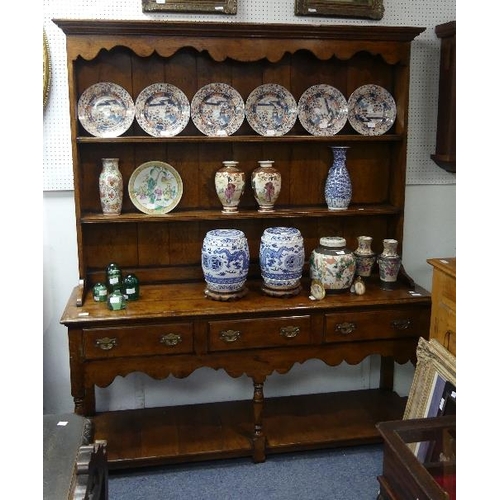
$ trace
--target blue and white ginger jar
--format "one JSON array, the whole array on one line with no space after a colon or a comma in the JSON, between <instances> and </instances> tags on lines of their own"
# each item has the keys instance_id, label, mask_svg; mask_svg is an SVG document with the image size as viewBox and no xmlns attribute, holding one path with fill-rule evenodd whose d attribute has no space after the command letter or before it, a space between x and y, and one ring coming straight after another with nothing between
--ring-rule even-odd
<instances>
[{"instance_id":1,"label":"blue and white ginger jar","mask_svg":"<svg viewBox=\"0 0 500 500\"><path fill-rule=\"evenodd\" d=\"M333 163L329 170L325 186L325 199L329 210L343 210L347 209L351 201L352 195L352 186L350 176L346 164L346 152L349 146L331 146L333 157Z\"/></svg>"},{"instance_id":2,"label":"blue and white ginger jar","mask_svg":"<svg viewBox=\"0 0 500 500\"><path fill-rule=\"evenodd\" d=\"M302 275L305 257L303 237L298 229L291 227L272 227L265 229L261 237L259 256L261 273L265 286L270 289L281 291L293 290L299 286Z\"/></svg>"},{"instance_id":3,"label":"blue and white ginger jar","mask_svg":"<svg viewBox=\"0 0 500 500\"><path fill-rule=\"evenodd\" d=\"M243 289L248 275L249 265L249 248L247 239L245 235L241 230L233 229L216 229L207 232L202 245L202 254L201 252L203 274L209 291L222 294L238 292Z\"/></svg>"}]
</instances>

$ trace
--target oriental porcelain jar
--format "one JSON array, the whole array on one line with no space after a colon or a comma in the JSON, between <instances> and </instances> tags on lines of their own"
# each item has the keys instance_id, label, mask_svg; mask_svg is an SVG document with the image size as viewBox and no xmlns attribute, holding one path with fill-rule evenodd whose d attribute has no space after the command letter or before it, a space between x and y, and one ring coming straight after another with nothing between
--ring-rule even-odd
<instances>
[{"instance_id":1,"label":"oriental porcelain jar","mask_svg":"<svg viewBox=\"0 0 500 500\"><path fill-rule=\"evenodd\" d=\"M99 190L101 206L103 214L111 216L121 214L123 199L123 180L122 175L119 169L119 158L102 158L102 169L99 178Z\"/></svg>"},{"instance_id":2,"label":"oriental porcelain jar","mask_svg":"<svg viewBox=\"0 0 500 500\"><path fill-rule=\"evenodd\" d=\"M294 294L299 292L305 258L303 236L297 228L289 227L271 227L264 230L262 235L260 244L259 255L261 274L264 284L263 291L271 295L283 295Z\"/></svg>"},{"instance_id":3,"label":"oriental porcelain jar","mask_svg":"<svg viewBox=\"0 0 500 500\"><path fill-rule=\"evenodd\" d=\"M259 207L258 212L270 212L274 211L274 206L279 196L281 189L281 174L273 165L275 161L269 160L261 160L258 167L252 172L251 179L251 183L255 200L257 201Z\"/></svg>"},{"instance_id":4,"label":"oriental porcelain jar","mask_svg":"<svg viewBox=\"0 0 500 500\"><path fill-rule=\"evenodd\" d=\"M244 290L249 268L249 248L246 236L241 230L233 229L216 229L207 232L203 240L201 256L203 274L207 285L206 294L211 298L217 299L223 295L229 295L233 298L237 298Z\"/></svg>"},{"instance_id":5,"label":"oriental porcelain jar","mask_svg":"<svg viewBox=\"0 0 500 500\"><path fill-rule=\"evenodd\" d=\"M375 263L377 258L376 253L372 250L371 246L373 238L369 236L357 236L358 246L354 253L356 261L356 276L367 277L371 275L373 267Z\"/></svg>"},{"instance_id":6,"label":"oriental porcelain jar","mask_svg":"<svg viewBox=\"0 0 500 500\"><path fill-rule=\"evenodd\" d=\"M238 163L237 161L223 161L223 167L216 172L215 177L215 188L219 199L223 207L222 213L235 213L238 211L238 207L241 197L244 193L245 181L245 173L237 167Z\"/></svg>"},{"instance_id":7,"label":"oriental porcelain jar","mask_svg":"<svg viewBox=\"0 0 500 500\"><path fill-rule=\"evenodd\" d=\"M346 210L350 203L352 196L352 188L350 176L346 164L346 152L349 146L331 146L333 157L333 162L329 170L324 190L325 194L325 199L329 210Z\"/></svg>"},{"instance_id":8,"label":"oriental porcelain jar","mask_svg":"<svg viewBox=\"0 0 500 500\"><path fill-rule=\"evenodd\" d=\"M393 239L383 239L383 252L379 255L377 259L379 270L379 276L382 283L382 288L387 289L392 289L397 280L397 279L401 264L401 258L397 253L398 240Z\"/></svg>"},{"instance_id":9,"label":"oriental porcelain jar","mask_svg":"<svg viewBox=\"0 0 500 500\"><path fill-rule=\"evenodd\" d=\"M346 240L342 237L333 236L320 238L319 246L313 251L310 257L310 279L320 283L326 292L342 292L349 291L354 279L356 267L356 262L353 252L346 247Z\"/></svg>"}]
</instances>

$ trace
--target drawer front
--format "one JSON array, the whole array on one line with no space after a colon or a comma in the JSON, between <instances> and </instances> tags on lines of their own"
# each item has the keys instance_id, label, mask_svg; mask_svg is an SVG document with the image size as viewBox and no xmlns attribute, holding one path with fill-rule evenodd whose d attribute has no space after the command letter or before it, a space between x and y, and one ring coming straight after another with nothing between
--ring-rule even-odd
<instances>
[{"instance_id":1,"label":"drawer front","mask_svg":"<svg viewBox=\"0 0 500 500\"><path fill-rule=\"evenodd\" d=\"M126 356L128 357L148 355L176 354L193 352L193 323L173 323L171 324L157 324L140 326L105 328L94 328L84 330L84 340L85 358L90 359L95 359Z\"/></svg>"},{"instance_id":2,"label":"drawer front","mask_svg":"<svg viewBox=\"0 0 500 500\"><path fill-rule=\"evenodd\" d=\"M304 345L310 343L310 316L293 316L291 317L242 319L223 321L210 321L208 326L209 330L209 351L215 351L235 350L242 349Z\"/></svg>"},{"instance_id":3,"label":"drawer front","mask_svg":"<svg viewBox=\"0 0 500 500\"><path fill-rule=\"evenodd\" d=\"M456 315L455 310L445 306L444 304L440 304L436 311L433 308L433 317L430 337L436 339L454 355L456 356Z\"/></svg>"},{"instance_id":4,"label":"drawer front","mask_svg":"<svg viewBox=\"0 0 500 500\"><path fill-rule=\"evenodd\" d=\"M428 336L430 320L430 309L414 309L402 309L326 314L325 319L325 342L342 342L410 337Z\"/></svg>"}]
</instances>

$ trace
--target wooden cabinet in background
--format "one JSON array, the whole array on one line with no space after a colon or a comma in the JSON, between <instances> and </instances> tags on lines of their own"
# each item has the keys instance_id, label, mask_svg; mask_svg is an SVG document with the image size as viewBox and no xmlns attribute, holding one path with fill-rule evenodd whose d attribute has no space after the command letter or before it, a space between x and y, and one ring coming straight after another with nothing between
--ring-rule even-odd
<instances>
[{"instance_id":1,"label":"wooden cabinet in background","mask_svg":"<svg viewBox=\"0 0 500 500\"><path fill-rule=\"evenodd\" d=\"M429 336L431 294L414 283L402 268L393 290L382 290L377 270L367 282L365 295L337 294L315 302L309 299L309 267L306 260L300 294L289 298L271 297L262 293L259 260L260 237L268 226L294 226L302 232L307 258L324 235L343 235L349 248L357 248L357 235L372 235L374 252L381 253L384 238L396 238L403 249L408 109L411 41L425 29L413 27L209 23L180 22L55 20L66 38L80 284L73 291L60 321L68 328L72 394L76 413L93 417L96 437L107 441L109 467L116 468L221 457L250 456L259 463L270 453L381 441L375 423L402 417L406 400L393 391L394 363L415 362L418 338ZM206 137L191 122L175 137L151 137L135 121L127 132L116 138L91 137L82 127L77 116L77 100L90 85L106 80L123 86L135 100L143 89L156 82L169 82L182 90L190 100L206 84L220 82L233 86L245 100L254 89L267 82L287 87L297 102L306 89L318 83L333 85L347 97L360 86L373 83L385 87L397 103L397 117L391 129L381 136L362 136L348 124L335 137L314 136L306 132L299 120L285 136L261 136L254 132L246 120L231 137ZM253 399L190 406L122 410L95 414L95 386L108 387L116 377L140 371L153 378L186 377L202 366L224 371L233 378L245 375L253 381ZM184 181L183 195L175 210L161 216L139 213L126 193L120 216L102 216L98 185L102 157L119 157L125 188L137 166L154 159L172 164ZM381 356L379 387L347 392L264 399L264 382L273 373L286 374L295 364L318 358L332 367L343 362L356 365L371 355ZM206 299L201 262L201 245L207 231L222 227L243 230L251 248L247 296L233 302ZM237 160L248 180L261 159L273 159L282 176L282 189L274 213L259 213L249 183L236 214L223 214L214 186L214 176L224 160ZM93 302L91 290L94 283L105 280L104 269L113 260L127 273L134 272L141 281L140 298L119 311L109 311L104 303ZM330 145L350 145L347 161L353 188L352 205L345 211L328 211L323 190L332 161Z\"/></svg>"},{"instance_id":2,"label":"wooden cabinet in background","mask_svg":"<svg viewBox=\"0 0 500 500\"><path fill-rule=\"evenodd\" d=\"M429 338L435 338L456 357L456 257L453 258L440 258L430 259L426 262L433 266L432 295L432 307L430 333Z\"/></svg>"},{"instance_id":3,"label":"wooden cabinet in background","mask_svg":"<svg viewBox=\"0 0 500 500\"><path fill-rule=\"evenodd\" d=\"M441 40L440 63L439 88L438 116L436 138L436 148L435 153L430 156L438 166L449 172L455 173L456 169L456 21L452 21L447 23L436 26L435 29L436 36Z\"/></svg>"}]
</instances>

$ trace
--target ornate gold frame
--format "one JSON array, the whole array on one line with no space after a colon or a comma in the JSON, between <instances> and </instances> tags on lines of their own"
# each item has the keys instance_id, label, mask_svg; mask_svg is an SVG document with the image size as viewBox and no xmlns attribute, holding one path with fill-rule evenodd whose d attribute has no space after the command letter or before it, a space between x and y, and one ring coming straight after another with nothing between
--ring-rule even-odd
<instances>
[{"instance_id":1,"label":"ornate gold frame","mask_svg":"<svg viewBox=\"0 0 500 500\"><path fill-rule=\"evenodd\" d=\"M163 0L142 0L142 11L146 13L149 12L190 12L224 14L237 14L237 0L179 0L175 1Z\"/></svg>"},{"instance_id":2,"label":"ornate gold frame","mask_svg":"<svg viewBox=\"0 0 500 500\"><path fill-rule=\"evenodd\" d=\"M435 339L428 341L420 337L417 348L417 363L415 372L408 398L403 419L423 418L428 417L428 407L433 394L435 382L438 375L446 381L450 382L456 386L456 357L451 353Z\"/></svg>"},{"instance_id":3,"label":"ornate gold frame","mask_svg":"<svg viewBox=\"0 0 500 500\"><path fill-rule=\"evenodd\" d=\"M48 41L45 30L43 30L43 107L45 107L48 97L50 88L51 78L51 63L49 49L48 45Z\"/></svg>"},{"instance_id":4,"label":"ornate gold frame","mask_svg":"<svg viewBox=\"0 0 500 500\"><path fill-rule=\"evenodd\" d=\"M382 19L384 12L383 0L295 0L295 15L312 16L344 17L355 18L365 18L377 20Z\"/></svg>"}]
</instances>

